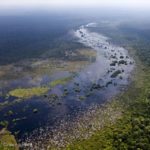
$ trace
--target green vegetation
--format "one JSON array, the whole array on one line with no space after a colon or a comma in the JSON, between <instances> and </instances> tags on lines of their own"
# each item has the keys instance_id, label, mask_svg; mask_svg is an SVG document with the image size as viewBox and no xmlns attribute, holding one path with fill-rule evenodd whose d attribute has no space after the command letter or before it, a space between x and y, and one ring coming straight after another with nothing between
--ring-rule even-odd
<instances>
[{"instance_id":1,"label":"green vegetation","mask_svg":"<svg viewBox=\"0 0 150 150\"><path fill-rule=\"evenodd\" d=\"M112 39L116 40L115 37L119 39L118 42L125 44L126 42L129 43L129 47L137 49L137 54L146 65L144 66L137 64L136 73L135 79L133 81L128 90L123 93L117 98L114 100L116 101L115 106L110 109L116 110L118 108L122 108L120 111L121 117L113 122L109 123L105 121L103 128L97 129L95 127L95 132L90 136L78 137L73 141L67 145L66 149L69 150L130 150L150 150L150 70L150 48L149 50L150 45L149 40L143 39L142 44L140 43L140 39L134 37L133 32L140 35L141 33L145 36L144 30L140 33L135 29L132 33L131 29L131 33L132 37L126 36L125 31L123 31L124 39L120 36L115 34L109 33L115 36ZM18 97L19 98L28 98L34 96L40 96L46 93L50 89L46 87L35 87L37 88L20 89L16 89L9 92L9 95ZM13 136L7 131L2 130L0 133L0 150L11 149L17 149L16 145L16 141L15 141ZM59 79L50 83L50 87L54 87L58 85L65 84L71 79ZM59 54L60 50L60 46L57 52L54 48L53 51L58 53L50 53L54 58L60 56L60 55L65 58L64 53L65 53L66 45L61 55ZM121 74L120 70L112 74L112 78L113 78ZM121 59L118 63L120 65L125 65L128 63ZM85 130L86 133L90 132L90 128L92 128L93 124L91 126L88 121L85 123L89 125L89 130ZM0 125L6 126L9 124L5 121L1 121ZM112 62L109 66L116 66L117 62ZM111 119L112 119L113 114L109 111L110 116L106 116ZM68 91L64 89L64 94L67 95ZM13 116L13 112L9 111L8 114ZM80 92L79 87L74 91ZM112 84L111 80L106 85ZM14 122L19 121L19 119L14 119ZM84 97L78 97L83 101ZM35 108L32 112L38 112ZM53 99L57 98L54 94ZM67 56L70 60L72 57ZM88 97L91 94L87 94ZM100 118L106 118L105 116ZM104 119L101 119L101 123ZM91 119L94 117L92 115ZM106 31L109 32L110 30ZM135 39L135 41L132 40Z\"/></svg>"},{"instance_id":2,"label":"green vegetation","mask_svg":"<svg viewBox=\"0 0 150 150\"><path fill-rule=\"evenodd\" d=\"M9 110L8 113L9 116L12 116L14 114L12 110Z\"/></svg>"},{"instance_id":3,"label":"green vegetation","mask_svg":"<svg viewBox=\"0 0 150 150\"><path fill-rule=\"evenodd\" d=\"M5 129L2 129L0 132L0 150L18 150L19 149L17 145L16 141L13 135L10 135L12 134Z\"/></svg>"},{"instance_id":4,"label":"green vegetation","mask_svg":"<svg viewBox=\"0 0 150 150\"><path fill-rule=\"evenodd\" d=\"M92 93L90 92L89 92L84 96L89 97L90 97Z\"/></svg>"},{"instance_id":5,"label":"green vegetation","mask_svg":"<svg viewBox=\"0 0 150 150\"><path fill-rule=\"evenodd\" d=\"M149 43L145 44L145 41L142 40L140 41L135 40L133 41L130 36L130 41L126 40L121 41L120 36L115 36L114 40L117 40L115 37L118 37L118 41L124 44L128 43L128 49L132 54L136 53L142 61L141 63L135 55L136 65L135 73L133 76L133 80L127 91L123 93L115 99L116 103L115 108L122 107L122 114L121 118L117 119L113 124L108 124L99 130L96 130L92 136L87 138L81 137L76 139L70 144L65 148L68 150L125 150L150 150L150 59L150 55ZM118 64L127 64L122 61ZM125 34L125 36L129 37L129 33ZM132 38L136 39L133 35Z\"/></svg>"},{"instance_id":6,"label":"green vegetation","mask_svg":"<svg viewBox=\"0 0 150 150\"><path fill-rule=\"evenodd\" d=\"M121 75L121 71L119 70L115 71L111 76L111 78L116 78L120 73Z\"/></svg>"},{"instance_id":7,"label":"green vegetation","mask_svg":"<svg viewBox=\"0 0 150 150\"><path fill-rule=\"evenodd\" d=\"M72 78L73 77L68 77L64 78L52 81L51 83L50 81L50 85L52 88L58 85L63 85L70 81Z\"/></svg>"},{"instance_id":8,"label":"green vegetation","mask_svg":"<svg viewBox=\"0 0 150 150\"><path fill-rule=\"evenodd\" d=\"M59 99L59 96L58 95L53 93L54 94L50 94L49 97L49 99L55 101Z\"/></svg>"},{"instance_id":9,"label":"green vegetation","mask_svg":"<svg viewBox=\"0 0 150 150\"><path fill-rule=\"evenodd\" d=\"M34 110L33 108L33 113L37 113L38 111L39 110L35 108Z\"/></svg>"},{"instance_id":10,"label":"green vegetation","mask_svg":"<svg viewBox=\"0 0 150 150\"><path fill-rule=\"evenodd\" d=\"M115 66L118 62L119 61L111 61L113 62L109 65L111 66Z\"/></svg>"},{"instance_id":11,"label":"green vegetation","mask_svg":"<svg viewBox=\"0 0 150 150\"><path fill-rule=\"evenodd\" d=\"M107 125L103 128L101 130L97 130L90 138L86 139L79 139L75 140L72 144L68 145L67 149L70 150L104 150L102 149L111 150L126 150L130 149L133 150L137 149L142 150L146 150L150 149L150 71L146 70L146 68L142 68L143 71L138 72L138 76L130 86L128 91L127 91L120 96L115 100L117 105L115 106L118 107L123 106L124 110L122 110L123 114L121 118L122 119L117 120L113 125Z\"/></svg>"},{"instance_id":12,"label":"green vegetation","mask_svg":"<svg viewBox=\"0 0 150 150\"><path fill-rule=\"evenodd\" d=\"M15 123L16 122L27 119L26 117L21 117L23 118L15 118L11 121Z\"/></svg>"},{"instance_id":13,"label":"green vegetation","mask_svg":"<svg viewBox=\"0 0 150 150\"><path fill-rule=\"evenodd\" d=\"M21 88L15 89L11 91L9 91L9 95L12 96L20 98L29 98L35 96L40 96L46 93L47 91L48 93L49 88L47 87L35 87L31 88Z\"/></svg>"},{"instance_id":14,"label":"green vegetation","mask_svg":"<svg viewBox=\"0 0 150 150\"><path fill-rule=\"evenodd\" d=\"M5 121L0 121L0 126L5 127L9 126L8 125L8 121L7 121L3 120Z\"/></svg>"},{"instance_id":15,"label":"green vegetation","mask_svg":"<svg viewBox=\"0 0 150 150\"><path fill-rule=\"evenodd\" d=\"M79 87L75 87L74 90L74 91L78 93L82 91L81 90Z\"/></svg>"},{"instance_id":16,"label":"green vegetation","mask_svg":"<svg viewBox=\"0 0 150 150\"><path fill-rule=\"evenodd\" d=\"M67 89L64 89L63 97L68 95L69 93Z\"/></svg>"},{"instance_id":17,"label":"green vegetation","mask_svg":"<svg viewBox=\"0 0 150 150\"><path fill-rule=\"evenodd\" d=\"M121 118L114 122L113 126L108 124L100 130L96 130L94 134L89 138L78 138L71 144L66 147L67 150L122 150L149 150L150 148L150 89L150 55L149 30L138 29L130 27L122 26L115 30L110 29L110 27L102 28L92 28L94 31L106 34L108 37L112 37L114 43L125 46L129 50L130 54L136 55L141 59L142 63L136 60L136 65L137 65L135 70L136 74L135 78L127 91L117 98L115 99L118 103L116 107L122 107L123 114ZM122 65L126 65L127 62L123 61L119 61L118 64ZM116 62L111 62L110 66L116 65Z\"/></svg>"},{"instance_id":18,"label":"green vegetation","mask_svg":"<svg viewBox=\"0 0 150 150\"><path fill-rule=\"evenodd\" d=\"M121 64L127 65L127 61L123 60L121 60L117 63L120 65Z\"/></svg>"},{"instance_id":19,"label":"green vegetation","mask_svg":"<svg viewBox=\"0 0 150 150\"><path fill-rule=\"evenodd\" d=\"M84 100L87 98L84 96L79 96L79 100L83 101Z\"/></svg>"}]
</instances>

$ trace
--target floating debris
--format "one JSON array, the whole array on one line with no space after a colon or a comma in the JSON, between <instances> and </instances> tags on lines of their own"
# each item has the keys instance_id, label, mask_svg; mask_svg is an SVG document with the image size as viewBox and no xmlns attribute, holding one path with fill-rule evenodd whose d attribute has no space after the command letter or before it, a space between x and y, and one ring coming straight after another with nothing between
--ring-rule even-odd
<instances>
[{"instance_id":1,"label":"floating debris","mask_svg":"<svg viewBox=\"0 0 150 150\"><path fill-rule=\"evenodd\" d=\"M39 110L35 108L34 110L33 108L33 113L37 113L38 111Z\"/></svg>"}]
</instances>

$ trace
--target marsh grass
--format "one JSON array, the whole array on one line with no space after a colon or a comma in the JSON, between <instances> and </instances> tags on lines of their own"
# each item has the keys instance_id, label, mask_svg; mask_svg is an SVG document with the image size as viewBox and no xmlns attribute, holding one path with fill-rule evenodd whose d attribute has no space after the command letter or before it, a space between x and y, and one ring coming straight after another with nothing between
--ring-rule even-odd
<instances>
[{"instance_id":1,"label":"marsh grass","mask_svg":"<svg viewBox=\"0 0 150 150\"><path fill-rule=\"evenodd\" d=\"M17 143L14 136L12 135L11 134L11 133L4 128L4 130L3 128L0 132L0 150L19 150L17 144Z\"/></svg>"},{"instance_id":2,"label":"marsh grass","mask_svg":"<svg viewBox=\"0 0 150 150\"><path fill-rule=\"evenodd\" d=\"M55 80L51 82L50 83L50 87L52 88L58 85L64 85L72 79L72 77L65 77L67 78L63 78Z\"/></svg>"},{"instance_id":3,"label":"marsh grass","mask_svg":"<svg viewBox=\"0 0 150 150\"><path fill-rule=\"evenodd\" d=\"M15 89L11 91L10 90L8 94L11 96L13 96L19 98L30 98L34 96L40 96L46 93L47 91L48 93L49 88L47 87L35 87L31 88L21 88Z\"/></svg>"}]
</instances>

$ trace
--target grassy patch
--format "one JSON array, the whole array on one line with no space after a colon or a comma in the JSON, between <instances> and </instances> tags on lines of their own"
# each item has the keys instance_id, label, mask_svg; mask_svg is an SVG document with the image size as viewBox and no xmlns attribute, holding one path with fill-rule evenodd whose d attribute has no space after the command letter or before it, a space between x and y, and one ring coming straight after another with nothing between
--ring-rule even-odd
<instances>
[{"instance_id":1,"label":"grassy patch","mask_svg":"<svg viewBox=\"0 0 150 150\"><path fill-rule=\"evenodd\" d=\"M50 83L50 87L54 87L58 85L63 85L70 81L72 78L73 77L65 77L67 78L63 78L56 80L55 80L51 82Z\"/></svg>"},{"instance_id":2,"label":"grassy patch","mask_svg":"<svg viewBox=\"0 0 150 150\"><path fill-rule=\"evenodd\" d=\"M20 98L29 98L35 96L40 96L46 93L47 91L48 93L49 88L47 87L35 87L31 88L21 88L15 89L11 91L9 91L9 95L12 96Z\"/></svg>"},{"instance_id":3,"label":"grassy patch","mask_svg":"<svg viewBox=\"0 0 150 150\"><path fill-rule=\"evenodd\" d=\"M82 49L80 50L79 51L80 55L82 55L88 57L96 57L97 54L95 50L89 49Z\"/></svg>"},{"instance_id":4,"label":"grassy patch","mask_svg":"<svg viewBox=\"0 0 150 150\"><path fill-rule=\"evenodd\" d=\"M12 134L5 129L2 129L0 132L0 150L18 150L18 147L15 139L13 135L10 135Z\"/></svg>"}]
</instances>

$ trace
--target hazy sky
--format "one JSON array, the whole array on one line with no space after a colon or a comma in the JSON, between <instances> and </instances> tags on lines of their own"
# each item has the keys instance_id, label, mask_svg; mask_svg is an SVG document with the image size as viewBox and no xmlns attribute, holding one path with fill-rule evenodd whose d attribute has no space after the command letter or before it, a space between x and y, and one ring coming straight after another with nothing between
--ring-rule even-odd
<instances>
[{"instance_id":1,"label":"hazy sky","mask_svg":"<svg viewBox=\"0 0 150 150\"><path fill-rule=\"evenodd\" d=\"M44 5L53 7L55 6L59 7L70 6L79 6L83 7L90 6L112 6L121 7L140 8L150 8L150 0L0 0L0 6L4 8L5 7L21 6L40 6Z\"/></svg>"}]
</instances>

